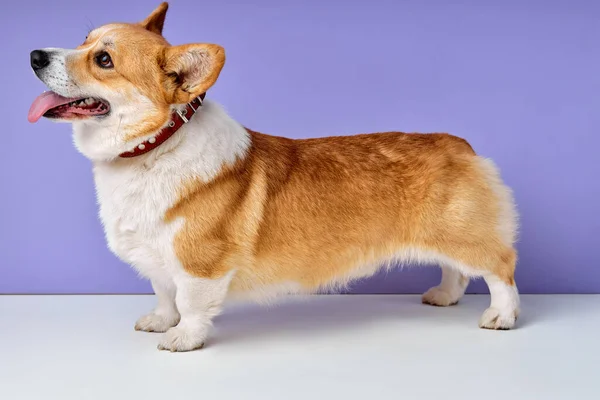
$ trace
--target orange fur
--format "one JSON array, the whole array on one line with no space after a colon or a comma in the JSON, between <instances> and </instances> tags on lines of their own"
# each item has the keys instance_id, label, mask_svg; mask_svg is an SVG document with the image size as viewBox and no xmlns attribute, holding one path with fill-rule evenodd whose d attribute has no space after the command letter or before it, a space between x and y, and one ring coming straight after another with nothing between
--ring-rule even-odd
<instances>
[{"instance_id":1,"label":"orange fur","mask_svg":"<svg viewBox=\"0 0 600 400\"><path fill-rule=\"evenodd\" d=\"M216 179L208 183L191 181L181 194L181 199L165 216L167 222L181 216L186 223L176 238L176 250L186 270L194 276L212 278L223 276L229 270L238 269L230 287L234 290L295 281L311 291L343 277L361 275L359 268L388 260L405 249L416 248L445 254L466 265L491 272L512 286L516 254L510 243L505 243L494 228L499 224L499 199L494 197L487 178L477 166L475 153L465 140L445 134L422 134L386 133L302 140L292 140L251 132L252 145L247 157L234 165L226 166Z\"/></svg>"}]
</instances>

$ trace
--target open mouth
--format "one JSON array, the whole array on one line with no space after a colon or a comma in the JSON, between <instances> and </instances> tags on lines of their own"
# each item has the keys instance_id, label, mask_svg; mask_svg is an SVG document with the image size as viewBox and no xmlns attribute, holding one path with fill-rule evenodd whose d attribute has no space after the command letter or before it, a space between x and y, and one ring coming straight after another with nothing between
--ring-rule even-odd
<instances>
[{"instance_id":1,"label":"open mouth","mask_svg":"<svg viewBox=\"0 0 600 400\"><path fill-rule=\"evenodd\" d=\"M28 120L33 123L38 121L42 116L47 118L73 120L76 119L82 119L106 115L110 112L110 107L109 103L103 100L92 97L76 98L67 98L50 91L44 93L36 98L32 104L28 114Z\"/></svg>"}]
</instances>

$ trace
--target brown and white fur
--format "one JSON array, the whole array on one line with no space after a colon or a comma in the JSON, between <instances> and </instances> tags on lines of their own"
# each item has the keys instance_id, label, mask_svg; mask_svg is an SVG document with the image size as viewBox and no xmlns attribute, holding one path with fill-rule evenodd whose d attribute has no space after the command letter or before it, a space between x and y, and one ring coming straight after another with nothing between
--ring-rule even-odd
<instances>
[{"instance_id":1,"label":"brown and white fur","mask_svg":"<svg viewBox=\"0 0 600 400\"><path fill-rule=\"evenodd\" d=\"M225 299L231 295L261 300L282 293L307 293L344 284L358 277L370 276L386 263L438 263L442 269L442 282L422 295L424 303L445 307L459 302L471 277L483 277L491 291L491 304L479 321L480 328L513 329L520 308L515 278L517 215L510 190L503 184L494 163L477 155L465 140L446 134L408 134L396 132L302 140L295 140L252 132L229 117L220 106L208 100L195 116L165 143L143 156L119 159L118 154L130 150L165 126L172 111L209 89L215 82L225 61L224 50L213 44L169 45L161 34L167 7L164 2L141 24L109 24L92 31L84 44L74 50L52 49L48 72L37 74L51 90L66 97L100 97L110 103L111 112L108 116L73 119L74 141L78 150L92 161L100 213L109 249L151 281L159 303L153 311L137 320L136 330L164 333L158 348L184 352L202 347L214 316L218 314ZM115 66L106 70L95 64L94 55L107 50Z\"/></svg>"}]
</instances>

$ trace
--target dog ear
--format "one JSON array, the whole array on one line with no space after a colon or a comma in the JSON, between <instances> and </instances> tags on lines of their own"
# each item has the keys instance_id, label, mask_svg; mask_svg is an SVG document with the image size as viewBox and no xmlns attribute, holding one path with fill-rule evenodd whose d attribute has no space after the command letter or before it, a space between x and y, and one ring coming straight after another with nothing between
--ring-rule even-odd
<instances>
[{"instance_id":1,"label":"dog ear","mask_svg":"<svg viewBox=\"0 0 600 400\"><path fill-rule=\"evenodd\" d=\"M225 52L222 47L214 44L190 44L186 45L166 47L163 69L166 75L166 92L168 93L170 102L174 104L183 104L191 101L196 97L205 92L215 83L225 63Z\"/></svg>"},{"instance_id":2,"label":"dog ear","mask_svg":"<svg viewBox=\"0 0 600 400\"><path fill-rule=\"evenodd\" d=\"M162 35L162 32L166 15L168 8L168 2L163 2L139 25L152 32Z\"/></svg>"}]
</instances>

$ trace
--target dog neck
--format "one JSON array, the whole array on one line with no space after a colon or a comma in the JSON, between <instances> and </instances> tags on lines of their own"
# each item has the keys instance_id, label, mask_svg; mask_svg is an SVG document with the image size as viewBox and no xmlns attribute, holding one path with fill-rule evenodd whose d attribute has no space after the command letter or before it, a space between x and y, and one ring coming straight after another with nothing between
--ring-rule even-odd
<instances>
[{"instance_id":1,"label":"dog neck","mask_svg":"<svg viewBox=\"0 0 600 400\"><path fill-rule=\"evenodd\" d=\"M180 109L176 109L172 114L168 124L154 135L143 142L139 144L129 151L120 154L119 157L126 158L138 157L153 150L162 144L177 132L183 125L188 123L198 111L202 105L205 97L205 92Z\"/></svg>"},{"instance_id":2,"label":"dog neck","mask_svg":"<svg viewBox=\"0 0 600 400\"><path fill-rule=\"evenodd\" d=\"M127 158L119 157L109 160L100 160L92 161L95 174L105 175L124 174L123 178L132 174L166 174L174 178L181 176L198 179L208 182L218 175L224 166L233 164L239 159L245 157L251 145L251 138L249 132L225 112L219 104L207 100L188 123L183 124L174 135L153 150L139 156Z\"/></svg>"}]
</instances>

